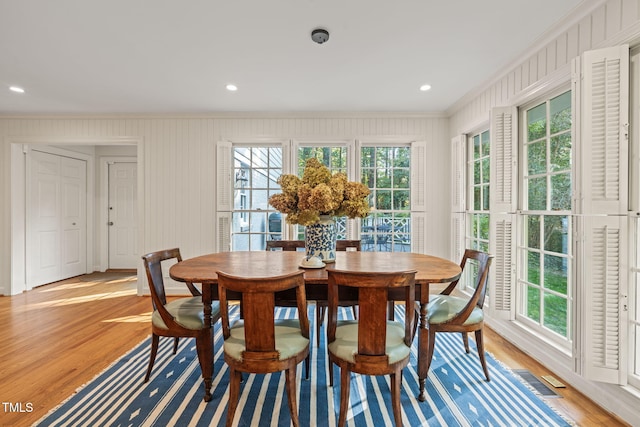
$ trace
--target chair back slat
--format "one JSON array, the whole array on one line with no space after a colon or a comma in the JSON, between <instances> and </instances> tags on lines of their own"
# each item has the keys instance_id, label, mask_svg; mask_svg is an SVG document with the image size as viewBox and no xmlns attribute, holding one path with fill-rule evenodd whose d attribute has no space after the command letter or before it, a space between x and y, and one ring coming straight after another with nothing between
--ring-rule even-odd
<instances>
[{"instance_id":1,"label":"chair back slat","mask_svg":"<svg viewBox=\"0 0 640 427\"><path fill-rule=\"evenodd\" d=\"M275 351L274 304L275 299L273 293L261 292L249 292L242 294L242 302L245 333L246 349L251 352L266 352Z\"/></svg>"},{"instance_id":2,"label":"chair back slat","mask_svg":"<svg viewBox=\"0 0 640 427\"><path fill-rule=\"evenodd\" d=\"M388 289L379 287L365 287L359 289L359 296L358 301L359 307L358 314L359 318L358 327L358 354L371 356L384 355L386 347L386 333L387 311ZM384 304L378 303L381 301L385 302Z\"/></svg>"}]
</instances>

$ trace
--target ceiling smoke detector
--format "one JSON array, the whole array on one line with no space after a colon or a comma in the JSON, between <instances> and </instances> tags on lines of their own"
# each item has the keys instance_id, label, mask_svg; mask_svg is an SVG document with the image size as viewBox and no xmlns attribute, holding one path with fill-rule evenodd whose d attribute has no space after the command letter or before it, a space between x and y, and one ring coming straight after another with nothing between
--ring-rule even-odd
<instances>
[{"instance_id":1,"label":"ceiling smoke detector","mask_svg":"<svg viewBox=\"0 0 640 427\"><path fill-rule=\"evenodd\" d=\"M327 30L318 28L312 31L311 36L312 40L317 43L319 44L323 44L325 42L329 39L329 34Z\"/></svg>"}]
</instances>

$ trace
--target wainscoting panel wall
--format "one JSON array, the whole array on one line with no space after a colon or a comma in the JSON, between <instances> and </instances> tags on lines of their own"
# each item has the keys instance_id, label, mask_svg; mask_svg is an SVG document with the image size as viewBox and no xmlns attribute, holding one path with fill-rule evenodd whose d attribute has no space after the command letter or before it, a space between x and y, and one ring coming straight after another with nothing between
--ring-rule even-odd
<instances>
[{"instance_id":1,"label":"wainscoting panel wall","mask_svg":"<svg viewBox=\"0 0 640 427\"><path fill-rule=\"evenodd\" d=\"M449 162L448 137L448 120L438 115L363 114L359 117L349 117L337 114L324 117L258 117L254 116L136 117L39 117L0 118L0 133L3 145L0 151L0 273L0 293L10 294L11 224L11 145L26 143L63 145L67 144L103 146L120 141L140 140L142 156L138 160L142 172L143 190L138 196L142 201L142 232L141 252L177 246L181 248L184 257L215 251L216 175L216 142L223 140L249 141L270 138L305 140L359 139L369 141L394 141L407 142L418 140L427 141L427 155L423 163L427 169L429 182L424 197L430 201L427 218L430 222L426 229L427 252L444 256L449 254L448 216L449 204L448 166Z\"/></svg>"}]
</instances>

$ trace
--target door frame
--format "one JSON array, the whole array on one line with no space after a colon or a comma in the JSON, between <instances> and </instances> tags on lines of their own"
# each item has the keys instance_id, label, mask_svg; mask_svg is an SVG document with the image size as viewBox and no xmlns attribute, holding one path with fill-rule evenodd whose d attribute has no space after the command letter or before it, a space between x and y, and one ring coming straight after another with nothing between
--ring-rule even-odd
<instances>
[{"instance_id":1,"label":"door frame","mask_svg":"<svg viewBox=\"0 0 640 427\"><path fill-rule=\"evenodd\" d=\"M98 208L99 211L97 216L98 220L97 232L99 236L99 240L105 243L100 245L98 249L99 253L98 257L99 261L99 271L104 271L109 268L109 250L110 248L108 219L109 185L109 165L113 163L136 163L137 168L139 168L137 157L123 156L102 156L99 161L100 177L99 199ZM140 198L139 185L136 200L139 209L140 206L139 200ZM139 171L136 171L138 181L139 183ZM138 226L140 223L140 216L138 213ZM139 249L142 246L138 245Z\"/></svg>"},{"instance_id":2,"label":"door frame","mask_svg":"<svg viewBox=\"0 0 640 427\"><path fill-rule=\"evenodd\" d=\"M137 146L138 189L138 240L140 247L144 247L144 230L143 226L144 210L144 198L143 139L132 137L79 138L75 137L9 137L5 139L10 147L10 195L11 199L10 208L10 282L3 290L0 284L0 294L9 295L14 295L27 290L26 277L26 154L27 146L42 148L44 146L90 146L133 145ZM88 188L87 201L87 270L93 271L98 270L100 266L95 264L94 250L95 246L94 234L88 231L94 229L95 219L95 156L90 156L91 160L87 163L87 184ZM142 295L144 291L144 273L141 260L137 268L138 284L138 294ZM83 153L70 151L75 155Z\"/></svg>"}]
</instances>

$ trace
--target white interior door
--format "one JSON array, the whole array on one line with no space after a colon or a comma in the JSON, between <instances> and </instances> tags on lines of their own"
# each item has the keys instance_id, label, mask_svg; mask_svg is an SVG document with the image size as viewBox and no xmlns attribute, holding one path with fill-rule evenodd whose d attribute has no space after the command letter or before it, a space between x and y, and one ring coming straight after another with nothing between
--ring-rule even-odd
<instances>
[{"instance_id":1,"label":"white interior door","mask_svg":"<svg viewBox=\"0 0 640 427\"><path fill-rule=\"evenodd\" d=\"M28 288L56 281L86 273L86 161L31 150L29 159L30 169L28 178L27 215L27 284Z\"/></svg>"},{"instance_id":2,"label":"white interior door","mask_svg":"<svg viewBox=\"0 0 640 427\"><path fill-rule=\"evenodd\" d=\"M63 278L72 277L86 273L86 210L87 206L86 195L86 161L64 157L60 157L61 163L61 233L61 245L61 271Z\"/></svg>"},{"instance_id":3,"label":"white interior door","mask_svg":"<svg viewBox=\"0 0 640 427\"><path fill-rule=\"evenodd\" d=\"M135 269L138 261L137 244L137 164L128 162L109 163L109 186L108 217L109 225L108 229L109 249L109 269Z\"/></svg>"}]
</instances>

